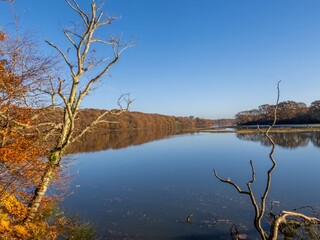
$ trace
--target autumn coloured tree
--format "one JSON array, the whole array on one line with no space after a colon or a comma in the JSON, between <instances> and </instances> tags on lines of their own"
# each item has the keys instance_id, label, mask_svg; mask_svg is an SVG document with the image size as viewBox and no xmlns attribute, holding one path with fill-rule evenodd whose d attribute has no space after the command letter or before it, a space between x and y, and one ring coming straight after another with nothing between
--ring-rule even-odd
<instances>
[{"instance_id":1,"label":"autumn coloured tree","mask_svg":"<svg viewBox=\"0 0 320 240\"><path fill-rule=\"evenodd\" d=\"M28 215L28 205L32 196L32 192L35 186L38 185L45 168L45 165L43 160L46 153L41 134L37 125L37 119L32 108L36 104L39 99L36 90L41 79L42 74L49 65L48 59L42 58L34 54L33 44L28 38L22 37L14 39L10 39L4 32L0 32L0 234L8 239L16 239L27 238L35 235L36 229L43 229L43 234L51 232L50 228L44 221L38 221L31 224L23 224L23 219Z\"/></svg>"},{"instance_id":2,"label":"autumn coloured tree","mask_svg":"<svg viewBox=\"0 0 320 240\"><path fill-rule=\"evenodd\" d=\"M320 121L318 108L319 106L319 101L315 101L308 107L305 103L292 101L284 101L279 103L278 108L278 119L277 124L299 124L316 123ZM260 124L258 125L268 124L272 124L272 114L274 110L275 106L268 104L264 104L255 109L242 111L235 115L237 125Z\"/></svg>"},{"instance_id":3,"label":"autumn coloured tree","mask_svg":"<svg viewBox=\"0 0 320 240\"><path fill-rule=\"evenodd\" d=\"M309 108L309 113L310 117L312 120L312 121L316 122L320 122L320 100L315 100L317 101L312 102Z\"/></svg>"},{"instance_id":4,"label":"autumn coloured tree","mask_svg":"<svg viewBox=\"0 0 320 240\"><path fill-rule=\"evenodd\" d=\"M3 83L3 110L2 114L3 130L3 143L22 143L17 136L10 135L10 141L8 133L20 134L22 138L30 141L31 146L24 145L21 151L32 155L33 159L20 155L26 162L27 167L34 159L38 168L33 168L37 173L29 190L31 197L29 199L28 210L23 219L24 224L32 223L37 219L45 202L45 194L54 177L57 176L62 157L70 145L78 140L96 125L108 121L104 118L108 115L117 115L128 110L132 100L128 98L124 98L126 105L123 109L111 111L104 111L82 128L78 128L78 115L82 101L88 94L99 80L108 73L111 67L119 61L121 54L132 44L123 44L121 33L117 38L114 34L110 38L104 39L99 37L96 32L100 29L111 25L118 18L104 14L94 1L91 2L91 11L87 13L83 11L75 0L66 0L67 5L80 18L80 26L67 27L62 31L71 47L64 50L59 46L49 41L45 41L57 51L70 75L58 76L52 73L51 58L46 59L33 52L33 46L26 38L15 38L11 47L3 46L2 56L4 74L16 77L9 84ZM106 47L111 56L98 58L95 54L97 45ZM63 104L55 112L51 112L46 106L51 106L50 110L54 110L57 95ZM62 111L62 116L56 120L44 119L49 115L59 115ZM45 104L47 99L51 99L51 104ZM12 145L11 150L20 149ZM11 42L3 41L9 46ZM30 147L38 148L39 152L34 149ZM7 155L14 156L13 152ZM26 117L21 117L23 112ZM20 161L19 166L24 166ZM39 109L44 110L44 114ZM19 114L14 117L14 113ZM45 146L41 145L49 143Z\"/></svg>"}]
</instances>

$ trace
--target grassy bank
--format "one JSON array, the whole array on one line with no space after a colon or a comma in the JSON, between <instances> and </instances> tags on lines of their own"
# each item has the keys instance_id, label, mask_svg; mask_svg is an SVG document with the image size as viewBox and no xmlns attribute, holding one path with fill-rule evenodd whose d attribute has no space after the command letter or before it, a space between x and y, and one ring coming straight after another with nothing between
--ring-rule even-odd
<instances>
[{"instance_id":1,"label":"grassy bank","mask_svg":"<svg viewBox=\"0 0 320 240\"><path fill-rule=\"evenodd\" d=\"M320 127L292 127L289 126L285 127L279 127L271 129L270 132L277 133L281 133L300 132L320 132ZM253 133L257 133L261 131L257 128L236 128L235 131L237 133L242 134ZM266 128L265 128L260 129L265 132Z\"/></svg>"}]
</instances>

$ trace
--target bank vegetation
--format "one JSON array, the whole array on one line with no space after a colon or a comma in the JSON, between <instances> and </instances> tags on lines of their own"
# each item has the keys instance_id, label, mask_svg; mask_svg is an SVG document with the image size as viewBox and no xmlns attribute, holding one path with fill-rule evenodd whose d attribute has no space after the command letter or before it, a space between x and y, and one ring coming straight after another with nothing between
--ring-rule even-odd
<instances>
[{"instance_id":1,"label":"bank vegetation","mask_svg":"<svg viewBox=\"0 0 320 240\"><path fill-rule=\"evenodd\" d=\"M280 102L278 106L278 116L277 125L300 124L315 124L320 123L320 100L315 100L308 107L305 103L288 100ZM276 105L268 104L264 104L255 109L242 111L236 114L236 123L238 126L249 125L271 125L273 120L273 113ZM272 129L276 131L276 128Z\"/></svg>"}]
</instances>

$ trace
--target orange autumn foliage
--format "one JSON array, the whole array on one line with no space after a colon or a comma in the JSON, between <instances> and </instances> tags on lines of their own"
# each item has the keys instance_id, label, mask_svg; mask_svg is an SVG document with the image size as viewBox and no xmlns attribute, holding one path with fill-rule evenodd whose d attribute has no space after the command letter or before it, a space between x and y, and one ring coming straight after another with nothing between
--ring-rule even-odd
<instances>
[{"instance_id":1,"label":"orange autumn foliage","mask_svg":"<svg viewBox=\"0 0 320 240\"><path fill-rule=\"evenodd\" d=\"M8 61L16 56L8 57L4 54L2 43L8 41L8 37L4 33L0 32L0 239L55 239L55 233L54 228L49 226L42 218L31 223L24 223L23 221L26 217L28 212L28 208L34 187L40 182L42 174L45 168L44 157L45 148L43 144L42 137L35 125L32 109L27 107L26 101L29 97L30 91L29 87L31 82L30 78L23 76L19 76L12 67L14 64Z\"/></svg>"},{"instance_id":2,"label":"orange autumn foliage","mask_svg":"<svg viewBox=\"0 0 320 240\"><path fill-rule=\"evenodd\" d=\"M10 195L6 192L4 192L0 201L0 233L1 239L56 239L56 227L50 226L45 222L41 221L37 221L30 223L22 223L21 221L26 215L28 211L26 207L12 195Z\"/></svg>"}]
</instances>

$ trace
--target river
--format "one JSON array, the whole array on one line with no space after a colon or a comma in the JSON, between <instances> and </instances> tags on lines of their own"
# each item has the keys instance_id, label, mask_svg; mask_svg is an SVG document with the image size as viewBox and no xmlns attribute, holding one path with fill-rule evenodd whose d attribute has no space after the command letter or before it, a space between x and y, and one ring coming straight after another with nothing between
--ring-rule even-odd
<instances>
[{"instance_id":1,"label":"river","mask_svg":"<svg viewBox=\"0 0 320 240\"><path fill-rule=\"evenodd\" d=\"M70 214L78 214L95 226L98 238L107 239L230 239L229 231L233 223L249 239L255 239L258 235L253 225L254 211L248 196L238 194L233 187L220 182L212 173L215 168L222 178L228 177L244 189L251 178L250 159L254 163L256 180L252 185L255 195L259 199L265 188L268 170L272 165L268 155L272 147L265 137L260 134L208 133L190 133L181 135L163 134L154 139L145 132L141 134L128 134L124 137L108 137L96 139L87 139L89 145L102 147L97 148L84 147L72 156L75 163L68 168L68 173L72 176L68 193L61 205ZM320 211L320 173L320 133L279 133L271 135L277 144L274 155L277 165L272 175L272 180L267 202L267 213L273 203L273 212L296 209L305 206L312 206L315 210ZM113 144L100 141L119 141L120 147L112 147ZM147 140L136 141L137 136L144 136ZM192 224L185 221L192 213ZM267 221L263 221L263 227L268 227ZM134 145L130 145L129 135Z\"/></svg>"}]
</instances>

